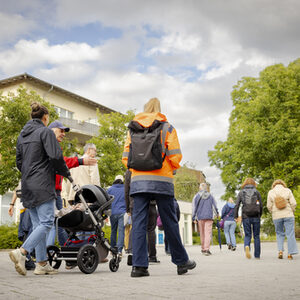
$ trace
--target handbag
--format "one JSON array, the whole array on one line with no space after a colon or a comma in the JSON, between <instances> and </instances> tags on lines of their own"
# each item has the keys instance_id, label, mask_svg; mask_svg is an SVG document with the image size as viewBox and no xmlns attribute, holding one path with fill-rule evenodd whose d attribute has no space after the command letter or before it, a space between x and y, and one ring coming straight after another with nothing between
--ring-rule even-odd
<instances>
[{"instance_id":1,"label":"handbag","mask_svg":"<svg viewBox=\"0 0 300 300\"><path fill-rule=\"evenodd\" d=\"M229 216L232 211L233 211L233 207L226 216L221 220L220 220L219 224L220 228L224 229L224 225L225 221Z\"/></svg>"}]
</instances>

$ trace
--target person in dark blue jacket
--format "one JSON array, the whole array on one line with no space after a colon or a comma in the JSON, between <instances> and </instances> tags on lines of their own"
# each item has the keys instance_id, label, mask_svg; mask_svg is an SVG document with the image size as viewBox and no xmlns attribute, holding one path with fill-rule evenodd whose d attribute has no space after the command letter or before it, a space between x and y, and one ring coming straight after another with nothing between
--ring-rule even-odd
<instances>
[{"instance_id":1,"label":"person in dark blue jacket","mask_svg":"<svg viewBox=\"0 0 300 300\"><path fill-rule=\"evenodd\" d=\"M124 215L126 212L125 196L124 187L124 177L121 175L117 175L113 184L107 191L109 195L114 195L114 200L111 206L111 214L110 218L111 226L111 247L115 247L117 246L120 258L122 256L122 252L124 244ZM118 233L118 241L117 238L117 231Z\"/></svg>"},{"instance_id":2,"label":"person in dark blue jacket","mask_svg":"<svg viewBox=\"0 0 300 300\"><path fill-rule=\"evenodd\" d=\"M229 198L227 203L223 206L222 211L221 217L224 221L224 232L228 249L234 251L236 250L236 242L235 233L236 223L234 217L234 212L235 204L232 198Z\"/></svg>"}]
</instances>

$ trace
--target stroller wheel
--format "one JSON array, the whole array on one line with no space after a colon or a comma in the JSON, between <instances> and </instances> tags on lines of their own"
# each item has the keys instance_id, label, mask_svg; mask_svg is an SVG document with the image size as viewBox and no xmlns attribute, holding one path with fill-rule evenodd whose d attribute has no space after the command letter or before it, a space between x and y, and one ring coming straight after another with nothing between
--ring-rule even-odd
<instances>
[{"instance_id":1,"label":"stroller wheel","mask_svg":"<svg viewBox=\"0 0 300 300\"><path fill-rule=\"evenodd\" d=\"M109 263L109 267L112 272L116 272L118 270L119 266L119 262L115 259L111 259Z\"/></svg>"},{"instance_id":2,"label":"stroller wheel","mask_svg":"<svg viewBox=\"0 0 300 300\"><path fill-rule=\"evenodd\" d=\"M98 265L99 261L99 257L97 249L93 246L88 244L81 247L77 255L77 263L79 268L82 272L86 274L90 274L94 272L96 269Z\"/></svg>"},{"instance_id":3,"label":"stroller wheel","mask_svg":"<svg viewBox=\"0 0 300 300\"><path fill-rule=\"evenodd\" d=\"M51 245L52 246L48 246L47 249L48 260L50 265L51 266L55 269L58 269L60 266L62 262L61 260L57 260L58 255L59 257L60 249L58 247Z\"/></svg>"}]
</instances>

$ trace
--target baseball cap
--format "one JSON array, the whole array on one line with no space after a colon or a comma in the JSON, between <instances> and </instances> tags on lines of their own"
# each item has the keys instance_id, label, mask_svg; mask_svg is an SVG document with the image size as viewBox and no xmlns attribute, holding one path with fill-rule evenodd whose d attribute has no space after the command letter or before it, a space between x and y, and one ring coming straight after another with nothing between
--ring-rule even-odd
<instances>
[{"instance_id":1,"label":"baseball cap","mask_svg":"<svg viewBox=\"0 0 300 300\"><path fill-rule=\"evenodd\" d=\"M117 180L122 180L120 181L124 182L124 177L121 175L117 175L115 178L115 182Z\"/></svg>"},{"instance_id":2,"label":"baseball cap","mask_svg":"<svg viewBox=\"0 0 300 300\"><path fill-rule=\"evenodd\" d=\"M65 130L65 132L69 132L70 130L70 128L64 126L60 121L56 120L54 121L47 127L51 129L52 128L57 128Z\"/></svg>"}]
</instances>

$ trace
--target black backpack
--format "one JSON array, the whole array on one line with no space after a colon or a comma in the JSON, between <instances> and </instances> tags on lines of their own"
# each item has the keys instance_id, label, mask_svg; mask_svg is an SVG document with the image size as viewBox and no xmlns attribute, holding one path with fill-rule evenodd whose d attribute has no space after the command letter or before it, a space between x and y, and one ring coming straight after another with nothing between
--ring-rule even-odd
<instances>
[{"instance_id":1,"label":"black backpack","mask_svg":"<svg viewBox=\"0 0 300 300\"><path fill-rule=\"evenodd\" d=\"M131 142L129 152L127 167L130 168L141 171L148 171L152 170L161 169L163 162L165 158L165 149L164 142L168 127L168 123L155 120L150 127L144 127L135 121L131 121L128 126L130 132L131 138ZM162 131L162 138L161 135L161 130Z\"/></svg>"},{"instance_id":2,"label":"black backpack","mask_svg":"<svg viewBox=\"0 0 300 300\"><path fill-rule=\"evenodd\" d=\"M243 214L244 214L249 217L259 217L260 215L260 202L257 193L258 192L254 189L244 189L243 192L243 199L242 204L243 202L243 209L242 207Z\"/></svg>"}]
</instances>

